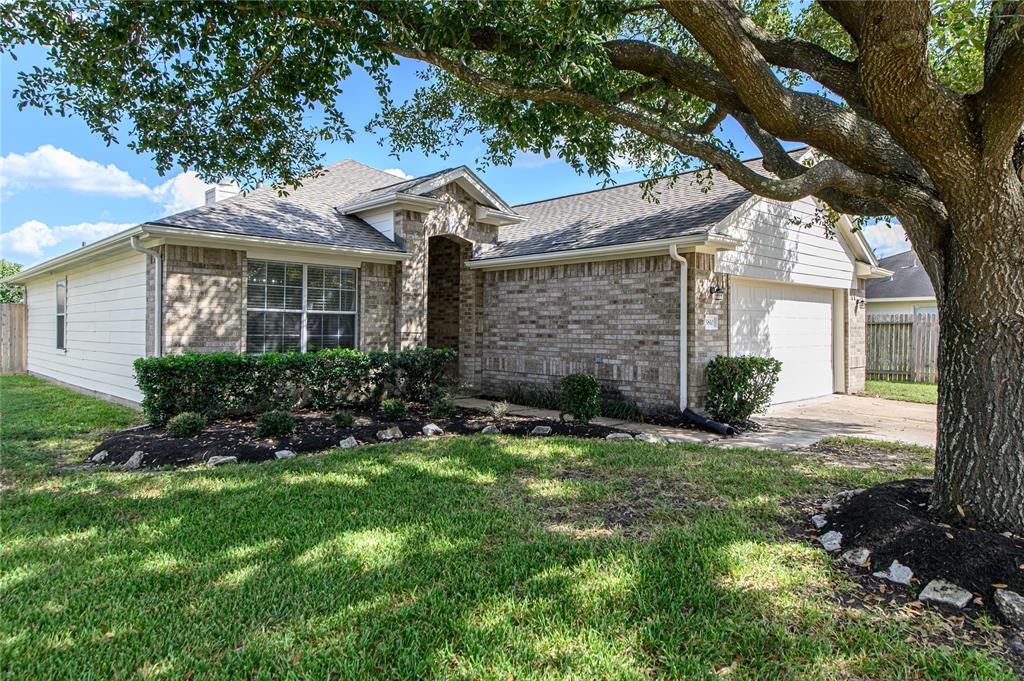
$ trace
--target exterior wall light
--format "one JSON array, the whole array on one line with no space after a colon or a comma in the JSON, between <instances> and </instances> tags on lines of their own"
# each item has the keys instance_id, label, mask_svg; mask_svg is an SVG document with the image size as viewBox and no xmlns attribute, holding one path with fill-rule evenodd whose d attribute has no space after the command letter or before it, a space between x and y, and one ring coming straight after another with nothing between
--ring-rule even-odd
<instances>
[{"instance_id":1,"label":"exterior wall light","mask_svg":"<svg viewBox=\"0 0 1024 681\"><path fill-rule=\"evenodd\" d=\"M712 300L715 302L719 302L723 301L724 297L725 289L722 288L716 285L711 285L708 290Z\"/></svg>"}]
</instances>

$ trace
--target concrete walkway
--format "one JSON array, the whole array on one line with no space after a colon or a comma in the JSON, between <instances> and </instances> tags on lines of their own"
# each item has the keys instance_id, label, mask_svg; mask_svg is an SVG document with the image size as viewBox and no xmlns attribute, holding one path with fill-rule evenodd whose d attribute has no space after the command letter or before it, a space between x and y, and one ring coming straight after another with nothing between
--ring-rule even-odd
<instances>
[{"instance_id":1,"label":"concrete walkway","mask_svg":"<svg viewBox=\"0 0 1024 681\"><path fill-rule=\"evenodd\" d=\"M777 405L755 418L764 427L761 431L725 438L711 433L598 417L593 423L619 430L656 435L672 443L692 443L731 448L750 447L783 450L804 448L824 438L839 435L891 441L900 441L930 447L935 447L936 429L936 406L858 396L832 395L816 399ZM537 418L557 420L559 415L557 411L510 405L509 414ZM458 406L487 412L491 402L473 398L456 399Z\"/></svg>"}]
</instances>

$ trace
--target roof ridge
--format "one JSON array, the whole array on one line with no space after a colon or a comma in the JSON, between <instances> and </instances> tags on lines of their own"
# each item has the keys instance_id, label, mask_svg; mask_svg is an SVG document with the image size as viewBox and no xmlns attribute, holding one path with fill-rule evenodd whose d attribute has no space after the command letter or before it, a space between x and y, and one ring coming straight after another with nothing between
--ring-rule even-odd
<instances>
[{"instance_id":1,"label":"roof ridge","mask_svg":"<svg viewBox=\"0 0 1024 681\"><path fill-rule=\"evenodd\" d=\"M644 179L612 186L581 191L553 197L513 205L512 207L516 208L548 202L556 201L561 199L614 190L631 186L650 181L659 181L671 178L675 178L695 173L708 168L708 165L703 167L686 171L677 175L667 175ZM756 161L761 160L765 157L763 155L741 161L744 165ZM785 152L789 154L811 148L806 145Z\"/></svg>"}]
</instances>

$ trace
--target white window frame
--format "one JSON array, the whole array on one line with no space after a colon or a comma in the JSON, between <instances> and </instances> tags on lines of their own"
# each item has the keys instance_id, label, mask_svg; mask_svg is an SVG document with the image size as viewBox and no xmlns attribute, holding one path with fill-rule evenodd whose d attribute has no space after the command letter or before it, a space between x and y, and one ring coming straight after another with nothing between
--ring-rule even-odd
<instances>
[{"instance_id":1,"label":"white window frame","mask_svg":"<svg viewBox=\"0 0 1024 681\"><path fill-rule=\"evenodd\" d=\"M56 349L67 352L67 321L68 293L67 278L65 277L56 281L55 292L55 314L57 326L55 330L55 339ZM60 293L63 289L64 299L64 308L61 312L60 305Z\"/></svg>"},{"instance_id":2,"label":"white window frame","mask_svg":"<svg viewBox=\"0 0 1024 681\"><path fill-rule=\"evenodd\" d=\"M297 314L301 312L300 337L300 352L307 352L308 342L308 314L347 316L353 317L353 349L359 350L360 269L355 267L325 264L312 264L313 267L331 268L342 270L349 270L354 273L353 306L353 311L340 311L310 310L308 306L308 270L311 264L273 260L259 259L255 258L247 261L246 274L246 286L248 290L248 263L261 263L266 265L301 266L302 270L302 310L282 308L281 309L264 307L260 308L251 307L246 296L246 346L248 342L248 312Z\"/></svg>"}]
</instances>

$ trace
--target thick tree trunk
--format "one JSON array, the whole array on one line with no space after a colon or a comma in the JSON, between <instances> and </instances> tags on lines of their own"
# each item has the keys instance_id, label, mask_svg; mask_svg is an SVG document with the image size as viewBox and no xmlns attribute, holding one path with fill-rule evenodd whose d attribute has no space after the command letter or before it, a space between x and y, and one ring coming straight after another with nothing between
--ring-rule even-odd
<instances>
[{"instance_id":1,"label":"thick tree trunk","mask_svg":"<svg viewBox=\"0 0 1024 681\"><path fill-rule=\"evenodd\" d=\"M996 182L977 188L973 200L963 201L964 210L956 212L953 235L945 250L943 283L939 298L940 323L938 437L932 506L941 516L972 527L1024 533L1024 197L1019 184Z\"/></svg>"}]
</instances>

